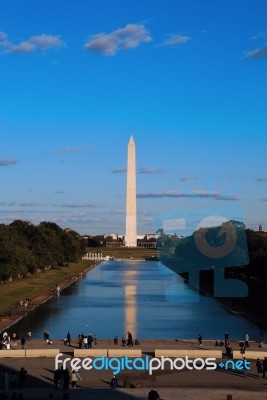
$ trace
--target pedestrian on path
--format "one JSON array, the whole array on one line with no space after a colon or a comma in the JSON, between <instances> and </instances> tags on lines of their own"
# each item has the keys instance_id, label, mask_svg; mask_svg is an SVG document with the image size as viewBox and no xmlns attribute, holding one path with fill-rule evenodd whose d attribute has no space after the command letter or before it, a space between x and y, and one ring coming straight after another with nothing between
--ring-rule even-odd
<instances>
[{"instance_id":1,"label":"pedestrian on path","mask_svg":"<svg viewBox=\"0 0 267 400\"><path fill-rule=\"evenodd\" d=\"M246 357L244 357L243 360L243 374L244 378L247 378L247 374L246 361Z\"/></svg>"},{"instance_id":2,"label":"pedestrian on path","mask_svg":"<svg viewBox=\"0 0 267 400\"><path fill-rule=\"evenodd\" d=\"M68 344L70 347L71 345L71 336L69 331L68 330L66 344Z\"/></svg>"},{"instance_id":3,"label":"pedestrian on path","mask_svg":"<svg viewBox=\"0 0 267 400\"><path fill-rule=\"evenodd\" d=\"M27 372L27 370L23 367L22 366L18 374L19 378L19 388L22 389L24 388Z\"/></svg>"},{"instance_id":4,"label":"pedestrian on path","mask_svg":"<svg viewBox=\"0 0 267 400\"><path fill-rule=\"evenodd\" d=\"M257 357L256 366L258 375L258 379L261 379L263 371L263 365L260 359L258 358Z\"/></svg>"},{"instance_id":5,"label":"pedestrian on path","mask_svg":"<svg viewBox=\"0 0 267 400\"><path fill-rule=\"evenodd\" d=\"M226 348L228 341L229 343L229 333L227 330L224 335L225 342L225 346Z\"/></svg>"},{"instance_id":6,"label":"pedestrian on path","mask_svg":"<svg viewBox=\"0 0 267 400\"><path fill-rule=\"evenodd\" d=\"M118 387L118 381L116 376L114 375L111 380L110 385L112 389L114 389Z\"/></svg>"},{"instance_id":7,"label":"pedestrian on path","mask_svg":"<svg viewBox=\"0 0 267 400\"><path fill-rule=\"evenodd\" d=\"M160 399L159 395L157 391L151 390L148 395L148 400L156 400Z\"/></svg>"},{"instance_id":8,"label":"pedestrian on path","mask_svg":"<svg viewBox=\"0 0 267 400\"><path fill-rule=\"evenodd\" d=\"M263 377L264 379L267 371L267 357L264 357L263 364Z\"/></svg>"},{"instance_id":9,"label":"pedestrian on path","mask_svg":"<svg viewBox=\"0 0 267 400\"><path fill-rule=\"evenodd\" d=\"M203 339L201 334L199 334L197 338L198 339L198 343L201 348L202 345L202 339Z\"/></svg>"},{"instance_id":10,"label":"pedestrian on path","mask_svg":"<svg viewBox=\"0 0 267 400\"><path fill-rule=\"evenodd\" d=\"M71 380L72 388L75 388L76 387L77 379L77 372L74 370L72 370L71 375Z\"/></svg>"}]
</instances>

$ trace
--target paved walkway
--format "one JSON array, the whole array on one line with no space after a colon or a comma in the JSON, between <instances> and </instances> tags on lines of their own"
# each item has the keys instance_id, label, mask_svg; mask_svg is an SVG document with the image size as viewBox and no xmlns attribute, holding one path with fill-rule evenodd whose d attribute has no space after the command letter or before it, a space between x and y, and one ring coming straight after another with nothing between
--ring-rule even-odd
<instances>
[{"instance_id":1,"label":"paved walkway","mask_svg":"<svg viewBox=\"0 0 267 400\"><path fill-rule=\"evenodd\" d=\"M202 347L199 347L197 340L175 340L153 339L147 339L141 340L139 346L134 346L134 348L142 348L143 353L152 352L156 349L193 349L224 350L224 346L216 346L215 343L218 338L211 340L204 340ZM77 339L73 339L70 347L65 345L64 344L63 338L59 339L54 339L52 336L52 345L48 347L46 341L41 339L37 339L26 341L25 347L30 349L51 348L59 348L63 352L73 352L75 348L78 348ZM99 348L123 348L120 343L114 346L113 339L97 339L97 345L92 347L96 349ZM263 343L263 348L258 348L258 342L250 341L250 346L247 350L267 351L267 343ZM239 343L238 341L230 341L233 350L240 350ZM16 349L20 349L20 339L16 342L11 342L11 348ZM7 331L11 334L12 328ZM243 341L241 337L240 341Z\"/></svg>"},{"instance_id":2,"label":"paved walkway","mask_svg":"<svg viewBox=\"0 0 267 400\"><path fill-rule=\"evenodd\" d=\"M180 399L187 400L230 400L227 396L232 395L232 400L267 400L267 387L265 386L261 391L243 390L237 390L229 388L225 389L212 389L212 390L204 388L199 389L183 388L162 388L157 390L161 397L161 399L168 400L176 400ZM72 400L129 400L147 400L148 394L151 389L149 388L127 389L118 389L114 390L108 389L93 388L89 389L76 389L68 391L69 399ZM45 400L49 399L49 394L53 393L54 399L58 400L63 398L63 392L47 389L26 389L21 392L17 392L23 394L25 400Z\"/></svg>"},{"instance_id":3,"label":"paved walkway","mask_svg":"<svg viewBox=\"0 0 267 400\"><path fill-rule=\"evenodd\" d=\"M118 376L119 385L123 386L126 375L131 383L144 385L144 387L132 389L121 388L114 390L110 389L109 384L112 374L112 370L102 371L93 370L87 371L81 370L82 380L78 382L80 388L68 390L70 400L93 400L98 399L123 400L146 399L150 390L154 389L158 391L162 399L167 400L182 399L187 400L227 400L227 395L232 395L232 400L267 400L267 379L258 379L254 360L252 362L248 377L244 379L242 371L209 370L184 370L178 371L169 369L154 371L153 375L149 375L147 371L122 371ZM25 387L23 394L25 400L45 400L49 398L49 393L53 393L56 400L62 399L62 391L53 389L54 358L0 358L0 366L16 372L23 366L28 372ZM193 349L198 347L196 341L148 341L141 342L142 353L150 354L157 348ZM75 348L66 346L62 341L54 341L52 347L58 348L65 353L72 352ZM34 340L26 344L27 348L48 348L44 340ZM115 347L112 340L99 341L97 347L109 348ZM219 349L215 345L215 341L205 341L202 346L207 349ZM258 349L257 343L251 343L251 350ZM238 349L238 343L232 343L234 349ZM262 350L266 350L267 345L265 343Z\"/></svg>"}]
</instances>

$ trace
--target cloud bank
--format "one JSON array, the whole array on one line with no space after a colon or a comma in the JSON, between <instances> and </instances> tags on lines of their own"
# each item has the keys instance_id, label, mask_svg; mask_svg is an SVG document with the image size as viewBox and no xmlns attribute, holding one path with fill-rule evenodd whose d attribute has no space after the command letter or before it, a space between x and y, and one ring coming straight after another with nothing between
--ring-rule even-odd
<instances>
[{"instance_id":1,"label":"cloud bank","mask_svg":"<svg viewBox=\"0 0 267 400\"><path fill-rule=\"evenodd\" d=\"M100 33L89 38L83 47L88 51L98 53L107 56L113 56L117 54L117 52L125 50L133 49L137 47L142 43L146 43L152 41L149 31L141 24L128 24L124 27L107 34L105 33Z\"/></svg>"},{"instance_id":2,"label":"cloud bank","mask_svg":"<svg viewBox=\"0 0 267 400\"><path fill-rule=\"evenodd\" d=\"M0 158L0 166L5 166L14 165L18 163L18 161L10 159L6 159Z\"/></svg>"},{"instance_id":3,"label":"cloud bank","mask_svg":"<svg viewBox=\"0 0 267 400\"><path fill-rule=\"evenodd\" d=\"M260 182L267 182L267 177L258 177L260 178L256 178L255 181Z\"/></svg>"},{"instance_id":4,"label":"cloud bank","mask_svg":"<svg viewBox=\"0 0 267 400\"><path fill-rule=\"evenodd\" d=\"M211 198L217 200L233 201L237 201L241 199L237 196L233 195L224 195L219 192L215 191L210 192L203 190L194 190L190 193L188 193L180 191L176 191L156 192L148 192L138 193L137 196L139 198L151 198L149 199L156 198Z\"/></svg>"},{"instance_id":5,"label":"cloud bank","mask_svg":"<svg viewBox=\"0 0 267 400\"><path fill-rule=\"evenodd\" d=\"M56 36L44 34L33 36L26 40L16 44L9 40L7 34L4 32L0 32L0 47L4 48L4 53L31 53L37 50L45 51L52 48L64 47L65 45L61 39L60 36Z\"/></svg>"},{"instance_id":6,"label":"cloud bank","mask_svg":"<svg viewBox=\"0 0 267 400\"><path fill-rule=\"evenodd\" d=\"M98 204L90 203L85 203L79 202L77 203L65 203L60 205L60 207L67 208L97 208L104 207Z\"/></svg>"}]
</instances>

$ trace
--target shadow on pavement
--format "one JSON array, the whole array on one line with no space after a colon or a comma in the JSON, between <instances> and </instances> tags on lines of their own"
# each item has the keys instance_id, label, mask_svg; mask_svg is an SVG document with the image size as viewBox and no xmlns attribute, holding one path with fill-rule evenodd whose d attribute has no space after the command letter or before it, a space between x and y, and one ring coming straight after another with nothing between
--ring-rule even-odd
<instances>
[{"instance_id":1,"label":"shadow on pavement","mask_svg":"<svg viewBox=\"0 0 267 400\"><path fill-rule=\"evenodd\" d=\"M83 400L87 399L94 400L99 399L103 400L107 399L116 400L131 400L138 399L142 400L147 399L147 395L145 397L138 393L138 389L127 389L127 392L131 391L132 393L126 393L121 386L117 389L111 389L109 386L109 382L104 380L102 381L108 386L105 388L98 388L78 387L73 389L70 384L69 389L54 389L52 376L51 374L52 370L47 369L48 374L38 377L34 376L29 373L25 373L25 379L22 384L19 372L20 368L7 367L6 365L0 363L0 400L5 399L10 399L13 393L22 394L24 400L37 400L56 399ZM151 390L146 388L147 393ZM5 397L6 394L9 397ZM54 397L49 397L51 395Z\"/></svg>"}]
</instances>

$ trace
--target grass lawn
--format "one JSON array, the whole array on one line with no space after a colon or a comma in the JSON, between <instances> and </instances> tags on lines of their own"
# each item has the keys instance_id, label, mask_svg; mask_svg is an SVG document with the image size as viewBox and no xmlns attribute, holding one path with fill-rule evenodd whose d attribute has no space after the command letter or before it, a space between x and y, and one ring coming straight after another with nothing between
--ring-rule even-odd
<instances>
[{"instance_id":1,"label":"grass lawn","mask_svg":"<svg viewBox=\"0 0 267 400\"><path fill-rule=\"evenodd\" d=\"M81 261L78 263L71 263L67 266L62 267L55 269L53 269L36 274L21 280L16 280L10 283L0 285L1 300L0 303L0 314L1 314L9 310L9 308L17 305L21 299L25 301L25 297L31 300L39 296L48 295L54 290L56 285L61 283L74 275L78 274L90 265L91 261Z\"/></svg>"},{"instance_id":2,"label":"grass lawn","mask_svg":"<svg viewBox=\"0 0 267 400\"><path fill-rule=\"evenodd\" d=\"M156 249L150 248L132 248L122 247L118 248L114 247L91 247L86 249L86 252L97 253L101 253L105 256L107 255L112 256L115 258L148 258L157 257L158 253Z\"/></svg>"},{"instance_id":3,"label":"grass lawn","mask_svg":"<svg viewBox=\"0 0 267 400\"><path fill-rule=\"evenodd\" d=\"M36 274L21 280L14 280L13 282L6 284L0 284L0 291L1 297L0 306L0 315L8 312L10 308L17 306L21 299L23 302L27 298L34 302L40 296L47 296L55 290L56 285L68 280L71 277L78 274L93 264L93 261L84 260L77 263L71 263L67 266L56 268ZM133 259L138 258L150 258L157 257L157 250L146 248L116 248L95 247L87 249L87 252L100 253L104 255L109 255L115 258L129 258Z\"/></svg>"}]
</instances>

